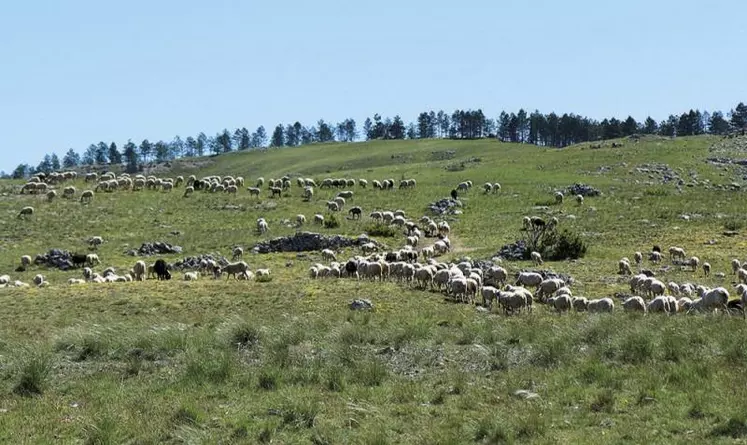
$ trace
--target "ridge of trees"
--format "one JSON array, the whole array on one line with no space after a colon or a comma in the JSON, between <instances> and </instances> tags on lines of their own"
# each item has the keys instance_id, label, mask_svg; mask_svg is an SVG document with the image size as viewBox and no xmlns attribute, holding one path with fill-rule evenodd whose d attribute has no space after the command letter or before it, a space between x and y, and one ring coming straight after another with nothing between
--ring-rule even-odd
<instances>
[{"instance_id":1,"label":"ridge of trees","mask_svg":"<svg viewBox=\"0 0 747 445\"><path fill-rule=\"evenodd\" d=\"M383 139L387 140L437 138L464 139L495 138L505 142L524 143L558 148L583 142L612 139L637 134L655 134L672 137L706 134L719 135L747 131L747 105L741 102L725 116L721 111L708 112L692 109L679 115L671 115L665 120L658 122L649 116L642 123L629 116L624 120L606 118L600 121L571 113L559 115L554 112L543 114L536 110L530 113L523 109L510 113L503 111L494 119L486 116L482 110L456 110L452 113L429 111L420 113L414 122L406 124L399 115L383 118L379 113L365 119L360 130L352 117L334 125L321 120L309 128L297 121L292 124L278 124L269 136L264 126L259 126L253 133L244 127L231 131L225 129L211 137L203 133L183 139L177 135L170 141L151 142L146 138L138 144L129 139L120 150L116 143L99 142L88 146L81 154L70 148L60 160L56 153L47 154L38 165L19 164L10 175L1 172L2 177L23 178L38 172L48 172L87 166L124 165L126 172L136 172L149 163L169 161L173 159L248 150L296 146L317 143Z\"/></svg>"}]
</instances>

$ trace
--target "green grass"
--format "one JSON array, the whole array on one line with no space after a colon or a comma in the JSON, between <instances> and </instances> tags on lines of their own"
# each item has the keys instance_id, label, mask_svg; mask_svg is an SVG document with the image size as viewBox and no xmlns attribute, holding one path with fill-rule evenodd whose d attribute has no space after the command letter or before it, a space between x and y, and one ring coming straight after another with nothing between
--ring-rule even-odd
<instances>
[{"instance_id":1,"label":"green grass","mask_svg":"<svg viewBox=\"0 0 747 445\"><path fill-rule=\"evenodd\" d=\"M296 184L279 199L250 197L244 189L235 197L197 192L191 197L150 191L99 193L91 204L16 194L20 182L0 181L0 273L28 283L39 272L52 284L46 288L0 288L0 443L241 443L328 444L661 443L726 442L747 437L744 415L747 397L745 322L739 317L704 316L558 315L535 303L534 313L511 317L445 302L442 295L397 284L308 278L308 266L322 260L319 252L254 255L249 250L259 240L296 233L295 215L322 213L329 220L325 205L338 191L317 189L311 202L304 202ZM367 216L371 211L403 209L415 221L462 180L473 180L474 190L461 194L463 214L448 216L454 252L441 259L490 258L504 245L519 239L522 216L555 217L589 246L585 256L576 261L546 261L545 267L574 276L576 295L597 298L628 291L626 279L616 274L618 259L657 245L678 245L713 266L712 277L675 268L658 275L662 280L732 287L729 259L744 259L745 235L724 236L724 230L742 230L746 194L715 187L741 181L742 172L705 163L713 137L669 139L654 138L626 143L623 149L572 147L560 150L485 141L424 140L319 145L180 161L160 176L223 174L242 175L252 186L258 177L277 178L282 176L417 179L416 189L383 191L356 187L350 204L363 207L363 218L354 221L341 212L333 229L309 225L299 229L354 236L367 232L392 249L405 245L404 232L376 226ZM229 257L233 246L243 246L250 269L271 268L273 278L267 282L201 279L195 282L173 281L67 286L67 278L80 276L80 271L62 272L36 266L14 273L22 257L58 248L87 253L86 239L96 234L106 239L98 252L104 264L126 272L137 259L123 253L145 242L166 241L184 247L184 254L163 256L168 261L211 252ZM677 189L675 181L664 184L635 168L652 163L666 164L688 183L694 171L699 185ZM572 198L555 205L552 193L576 182L588 183L604 192L578 206ZM353 314L346 305L354 298L371 298L377 309ZM21 206L34 205L37 214L23 222L16 217ZM271 231L260 237L254 228L258 217L267 218ZM483 182L501 182L498 194L482 194ZM528 261L503 263L511 272L533 267ZM527 401L513 394L520 388L539 395ZM346 248L336 256L342 261L361 252Z\"/></svg>"}]
</instances>

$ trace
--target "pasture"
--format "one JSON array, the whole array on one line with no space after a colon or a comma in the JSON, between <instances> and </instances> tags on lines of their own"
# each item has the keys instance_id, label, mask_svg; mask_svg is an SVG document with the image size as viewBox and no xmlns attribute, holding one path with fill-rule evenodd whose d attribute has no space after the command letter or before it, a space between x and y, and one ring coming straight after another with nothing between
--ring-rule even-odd
<instances>
[{"instance_id":1,"label":"pasture","mask_svg":"<svg viewBox=\"0 0 747 445\"><path fill-rule=\"evenodd\" d=\"M250 253L255 243L303 230L356 237L372 227L370 211L402 209L415 222L424 214L450 224L451 251L437 260L492 259L502 246L520 239L523 216L553 217L588 243L588 254L579 260L547 262L540 267L573 276L572 294L596 299L629 292L628 277L617 274L618 259L676 245L713 266L711 276L674 265L643 263L663 281L688 282L735 291L730 259L746 261L744 223L747 195L731 185L744 183L741 166L706 163L717 137L670 138L651 137L593 150L586 144L560 150L482 140L379 141L350 144L327 144L181 160L152 174L159 176L241 175L251 187L258 178L291 177L292 187L279 198L270 198L266 185L257 199L242 186L237 195L197 191L183 198L184 185L168 193L155 190L98 192L91 203L18 193L23 182L0 180L0 274L28 283L40 272L50 284L42 288L0 288L0 443L253 443L311 444L680 443L726 443L747 437L747 344L743 317L718 314L626 314L617 303L613 314L557 313L537 302L532 313L507 316L495 306L490 312L447 300L443 294L395 282L309 277L309 266L322 260L320 252ZM105 239L96 252L105 266L127 272L137 260L173 262L188 256L217 253L230 259L233 247L241 246L250 269L270 268L272 280L264 282L207 277L187 282L177 270L170 281L67 285L68 278L82 278L80 269L61 271L35 265L16 273L22 255L45 253L54 248L86 253L91 235ZM315 189L314 198L305 203L295 177L368 179L368 188ZM475 183L469 192L459 192L463 214L438 216L426 209L466 179ZM339 228L312 226L313 214L331 216L324 204L340 190L354 190L354 196L337 216ZM553 193L575 183L589 184L603 193L578 205L572 197L557 205ZM183 247L179 254L135 258L125 252L158 240ZM394 237L372 237L392 250L403 247L406 235L399 229ZM535 269L530 261L502 261L511 276L523 269ZM350 311L348 304L359 297L373 301L373 311ZM371 180L395 179L395 190L373 190ZM482 193L484 182L500 182L500 193ZM336 254L341 262L362 252L350 247ZM407 177L418 181L414 189L397 189L396 184ZM351 205L363 208L361 220L345 218ZM255 226L258 218L266 218L270 231L260 235ZM297 213L307 216L305 227L293 227ZM79 192L92 187L80 178L73 183ZM33 216L17 217L24 206L34 206Z\"/></svg>"}]
</instances>

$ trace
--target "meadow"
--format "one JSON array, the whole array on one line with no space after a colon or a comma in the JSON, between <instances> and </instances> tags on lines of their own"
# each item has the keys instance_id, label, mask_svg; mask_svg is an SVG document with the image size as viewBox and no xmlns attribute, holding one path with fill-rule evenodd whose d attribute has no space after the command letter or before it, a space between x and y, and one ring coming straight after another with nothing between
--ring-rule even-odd
<instances>
[{"instance_id":1,"label":"meadow","mask_svg":"<svg viewBox=\"0 0 747 445\"><path fill-rule=\"evenodd\" d=\"M236 196L198 192L184 199L181 187L168 194L157 191L98 193L91 204L18 194L22 181L0 181L0 273L28 283L39 272L52 284L46 288L0 288L0 443L167 443L391 444L604 443L729 443L747 438L747 345L743 318L716 314L671 316L626 314L557 314L538 304L532 313L510 316L448 301L441 294L392 283L308 278L308 266L321 260L320 252L251 254L257 241L292 234L299 229L281 221L326 212L324 205L338 190L317 189L311 202L304 202L296 183L282 198L270 199L264 188L259 200L244 189ZM364 208L360 222L337 215L342 225L334 230L308 225L300 230L356 236L371 228L370 211L403 209L412 220L429 214L428 204L446 196L461 181L472 180L476 187L461 196L463 214L443 217L451 226L452 252L438 260L492 259L502 246L520 239L522 216L558 217L560 227L577 233L590 246L585 258L545 263L542 267L573 276L573 294L597 299L628 291L627 278L617 274L617 261L654 246L680 246L713 266L711 277L674 266L664 271L645 262L663 280L734 288L730 259L745 260L744 212L747 195L731 185L744 183L741 166L707 163L718 137L675 138L648 137L593 149L587 144L560 149L478 140L377 141L349 144L326 144L178 160L153 172L159 176L241 175L252 186L258 177L324 177L417 179L416 189L383 191L356 187L352 204ZM81 278L80 270L64 272L37 266L15 273L21 257L58 249L87 252L87 238L97 235L106 241L97 251L103 265L127 271L139 258L125 254L145 242L163 241L182 246L183 254L161 256L169 262L211 252L229 257L233 246L242 246L251 269L271 268L270 282L202 279L186 283L177 272L171 281L67 285L68 277ZM603 192L579 205L572 199L556 205L552 194L575 183L589 184ZM375 305L373 312L350 311L349 301L368 297ZM510 273L534 267L527 261L503 261ZM393 249L404 245L404 234L378 240ZM480 188L487 181L501 183L499 194L484 194ZM255 222L260 216L268 220L270 232L259 236ZM31 218L18 219L18 211L29 204L37 210ZM360 254L358 249L345 249L340 260ZM721 150L718 156L741 156Z\"/></svg>"}]
</instances>

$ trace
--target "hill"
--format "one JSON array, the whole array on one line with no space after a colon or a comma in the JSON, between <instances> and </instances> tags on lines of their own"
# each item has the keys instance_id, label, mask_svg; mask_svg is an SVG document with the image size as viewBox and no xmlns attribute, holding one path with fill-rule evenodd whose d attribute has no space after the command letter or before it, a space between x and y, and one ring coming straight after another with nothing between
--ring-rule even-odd
<instances>
[{"instance_id":1,"label":"hill","mask_svg":"<svg viewBox=\"0 0 747 445\"><path fill-rule=\"evenodd\" d=\"M18 193L21 182L0 181L0 273L25 282L44 273L48 288L0 288L0 441L115 443L481 443L522 442L548 443L716 441L747 435L745 417L747 349L742 318L716 315L637 316L617 310L612 314L557 314L537 303L532 313L512 316L447 301L442 294L401 283L308 278L309 266L322 261L320 252L249 254L256 242L296 233L295 216L303 213L310 222L304 230L355 237L371 229L370 211L402 209L414 221L425 214L450 223L452 251L437 260L492 259L502 246L520 239L523 216L557 217L559 228L578 234L590 249L582 259L546 263L541 267L574 277L573 294L596 299L629 292L628 278L617 274L618 259L653 247L679 246L713 266L711 277L674 265L644 263L662 280L735 288L729 260L744 257L742 165L707 162L718 137L660 138L652 137L554 149L484 140L379 141L244 152L174 162L157 176L241 175L249 187L259 178L292 177L293 185L281 198L251 197L244 186L236 196L198 191L184 199L183 190L98 193L91 204ZM271 268L271 282L202 279L186 283L177 272L171 281L66 285L68 277L81 277L80 270L60 271L37 265L16 273L22 255L44 254L53 248L86 253L91 235L105 239L97 252L104 266L126 272L138 259L127 252L157 240L181 246L182 253L143 258L172 262L204 254L229 256L234 246L242 246L251 269ZM377 190L355 186L351 204L364 208L360 222L336 214L341 226L331 229L310 225L314 213L331 217L324 204L339 191L317 188L311 202L304 202L294 178L417 179L415 189ZM427 209L466 179L475 186L460 195L462 213L439 218ZM555 204L554 193L580 182L602 191L579 206L572 198ZM375 311L350 311L348 303L358 297L372 300ZM373 237L393 250L405 244L404 232L392 237ZM527 260L501 263L511 274L534 267ZM482 183L500 182L500 193L483 194ZM37 210L31 218L17 218L20 208L31 205ZM257 234L256 219L268 219L269 233ZM343 261L361 252L349 247L336 255ZM87 185L77 180L78 194Z\"/></svg>"}]
</instances>

